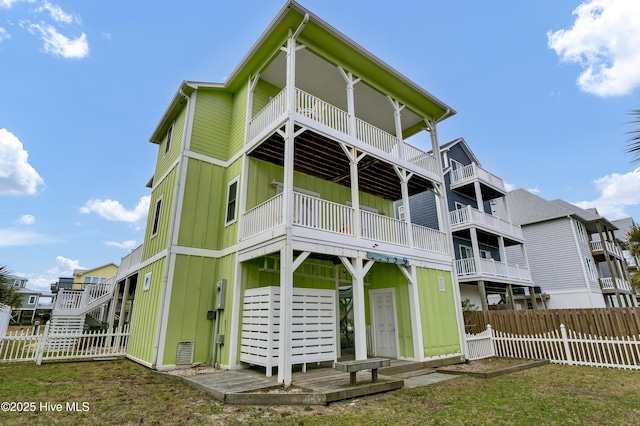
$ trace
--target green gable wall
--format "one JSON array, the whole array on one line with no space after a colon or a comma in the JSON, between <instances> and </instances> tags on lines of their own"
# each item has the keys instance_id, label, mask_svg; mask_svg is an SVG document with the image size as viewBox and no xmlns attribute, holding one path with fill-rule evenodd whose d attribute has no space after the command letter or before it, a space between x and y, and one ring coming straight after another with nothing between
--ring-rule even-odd
<instances>
[{"instance_id":1,"label":"green gable wall","mask_svg":"<svg viewBox=\"0 0 640 426\"><path fill-rule=\"evenodd\" d=\"M227 160L229 156L230 123L233 105L233 97L229 94L223 91L204 88L200 88L197 93L191 135L190 150L204 155L223 160Z\"/></svg>"},{"instance_id":2,"label":"green gable wall","mask_svg":"<svg viewBox=\"0 0 640 426\"><path fill-rule=\"evenodd\" d=\"M142 260L146 260L154 255L167 248L173 208L176 185L177 167L175 167L167 176L163 181L159 183L153 191L151 197L142 256ZM154 219L157 200L162 196L162 202L159 220L158 233L154 236L151 235Z\"/></svg>"},{"instance_id":3,"label":"green gable wall","mask_svg":"<svg viewBox=\"0 0 640 426\"><path fill-rule=\"evenodd\" d=\"M148 363L154 362L152 358L158 324L158 316L166 258L163 258L139 270L136 288L135 301L130 331L130 336L127 350L127 354L133 357ZM144 284L145 276L148 272L152 273L151 278L151 282L148 290L144 291Z\"/></svg>"},{"instance_id":4,"label":"green gable wall","mask_svg":"<svg viewBox=\"0 0 640 426\"><path fill-rule=\"evenodd\" d=\"M425 356L431 357L461 352L457 323L456 311L457 307L455 303L451 273L447 271L423 268L417 268L419 302L422 313L422 327ZM445 292L439 290L438 277L444 277Z\"/></svg>"}]
</instances>

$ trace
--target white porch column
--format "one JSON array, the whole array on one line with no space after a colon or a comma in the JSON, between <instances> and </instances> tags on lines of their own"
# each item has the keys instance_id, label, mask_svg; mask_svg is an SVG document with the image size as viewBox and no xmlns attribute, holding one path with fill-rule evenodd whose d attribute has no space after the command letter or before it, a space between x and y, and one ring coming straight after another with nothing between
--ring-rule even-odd
<instances>
[{"instance_id":1,"label":"white porch column","mask_svg":"<svg viewBox=\"0 0 640 426\"><path fill-rule=\"evenodd\" d=\"M360 81L360 78L354 78L351 72L345 72L342 67L338 66L337 68L345 81L347 85L346 87L347 95L347 110L349 117L349 136L357 137L356 119L355 112L354 89L354 85Z\"/></svg>"},{"instance_id":2,"label":"white porch column","mask_svg":"<svg viewBox=\"0 0 640 426\"><path fill-rule=\"evenodd\" d=\"M366 333L365 310L364 277L373 265L375 261L368 261L365 265L362 257L358 256L351 261L345 257L340 257L342 262L352 276L353 309L354 315L354 331L355 359L360 360L367 359L367 346Z\"/></svg>"},{"instance_id":3,"label":"white porch column","mask_svg":"<svg viewBox=\"0 0 640 426\"><path fill-rule=\"evenodd\" d=\"M117 332L120 333L122 332L123 326L125 319L126 305L128 301L128 295L131 278L129 276L125 281L125 285L124 287L122 301L119 318L118 323Z\"/></svg>"},{"instance_id":4,"label":"white porch column","mask_svg":"<svg viewBox=\"0 0 640 426\"><path fill-rule=\"evenodd\" d=\"M245 145L250 142L248 138L249 134L250 123L252 118L253 104L253 97L255 88L260 77L259 73L252 77L250 76L248 80L248 90L246 102L246 110L245 133Z\"/></svg>"},{"instance_id":5,"label":"white porch column","mask_svg":"<svg viewBox=\"0 0 640 426\"><path fill-rule=\"evenodd\" d=\"M471 228L470 231L472 245L472 249L474 258L474 262L476 263L476 272L479 272L481 270L479 262L480 262L481 256L480 258L479 243L476 228Z\"/></svg>"},{"instance_id":6,"label":"white porch column","mask_svg":"<svg viewBox=\"0 0 640 426\"><path fill-rule=\"evenodd\" d=\"M499 252L500 256L500 260L506 264L508 264L508 260L507 256L504 241L504 237L499 235L498 240Z\"/></svg>"},{"instance_id":7,"label":"white porch column","mask_svg":"<svg viewBox=\"0 0 640 426\"><path fill-rule=\"evenodd\" d=\"M394 116L396 136L398 140L398 157L403 160L405 159L404 152L404 146L402 129L401 118L401 112L405 107L405 105L401 105L398 101L394 100L388 95L387 98L391 104L394 110Z\"/></svg>"},{"instance_id":8,"label":"white porch column","mask_svg":"<svg viewBox=\"0 0 640 426\"><path fill-rule=\"evenodd\" d=\"M474 180L474 189L478 206L478 210L482 212L483 213L485 213L484 205L484 201L482 195L481 187L480 183L476 180L475 182ZM475 168L475 163L474 165L474 170Z\"/></svg>"},{"instance_id":9,"label":"white porch column","mask_svg":"<svg viewBox=\"0 0 640 426\"><path fill-rule=\"evenodd\" d=\"M283 383L287 386L291 385L292 375L291 353L292 333L291 326L293 314L293 250L290 242L280 250L280 314L279 337L279 352L278 375L278 382ZM289 236L286 240L290 240Z\"/></svg>"}]
</instances>

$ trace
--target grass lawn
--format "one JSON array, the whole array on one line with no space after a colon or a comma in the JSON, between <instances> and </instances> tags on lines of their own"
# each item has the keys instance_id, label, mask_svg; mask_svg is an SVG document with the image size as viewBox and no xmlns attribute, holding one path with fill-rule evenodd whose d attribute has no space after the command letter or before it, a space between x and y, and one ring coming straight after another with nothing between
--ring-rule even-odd
<instances>
[{"instance_id":1,"label":"grass lawn","mask_svg":"<svg viewBox=\"0 0 640 426\"><path fill-rule=\"evenodd\" d=\"M549 365L491 379L460 377L426 387L409 389L334 403L326 407L310 406L253 407L225 405L176 379L166 378L128 360L116 361L59 363L37 366L32 363L0 364L0 402L35 403L36 412L0 412L0 424L17 425L78 424L118 424L199 425L206 424L366 425L429 424L444 425L635 425L640 424L640 372L584 367ZM78 411L67 410L67 405L75 402ZM62 404L61 411L54 411L57 404Z\"/></svg>"}]
</instances>

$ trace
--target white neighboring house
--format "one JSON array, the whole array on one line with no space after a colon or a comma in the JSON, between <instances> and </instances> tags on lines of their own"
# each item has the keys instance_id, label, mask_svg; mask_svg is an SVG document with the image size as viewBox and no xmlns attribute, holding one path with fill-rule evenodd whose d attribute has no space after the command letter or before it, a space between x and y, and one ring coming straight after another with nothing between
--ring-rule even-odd
<instances>
[{"instance_id":1,"label":"white neighboring house","mask_svg":"<svg viewBox=\"0 0 640 426\"><path fill-rule=\"evenodd\" d=\"M521 226L527 244L526 251L533 280L542 290L550 296L547 307L554 309L579 308L600 308L618 306L636 306L637 303L630 285L628 271L620 245L614 233L618 229L614 224L598 214L595 209L586 210L562 200L549 201L525 190L520 189L507 193L506 199L513 222ZM499 204L493 207L499 210L503 207Z\"/></svg>"}]
</instances>

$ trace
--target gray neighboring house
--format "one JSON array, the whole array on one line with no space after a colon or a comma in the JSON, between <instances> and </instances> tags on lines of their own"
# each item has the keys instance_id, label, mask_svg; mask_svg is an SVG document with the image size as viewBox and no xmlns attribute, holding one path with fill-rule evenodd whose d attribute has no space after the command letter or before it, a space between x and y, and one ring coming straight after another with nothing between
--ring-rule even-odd
<instances>
[{"instance_id":1,"label":"gray neighboring house","mask_svg":"<svg viewBox=\"0 0 640 426\"><path fill-rule=\"evenodd\" d=\"M52 302L53 295L30 289L26 287L28 279L19 276L9 275L9 284L15 288L16 292L20 294L21 298L21 305L13 308L11 314L11 320L15 322L21 323L25 318L29 317L30 321L33 322L37 311L51 311L53 305Z\"/></svg>"},{"instance_id":2,"label":"gray neighboring house","mask_svg":"<svg viewBox=\"0 0 640 426\"><path fill-rule=\"evenodd\" d=\"M494 309L544 308L544 296L535 291L534 282L531 277L524 247L525 240L521 228L511 222L508 212L499 215L493 214L491 206L497 203L504 204L503 198L507 192L503 180L484 169L463 138L459 138L440 146L448 207L448 222L451 228L454 252L454 266L462 300L468 299L483 310ZM438 229L438 219L435 194L429 191L410 196L409 209L412 223ZM404 211L400 202L396 202L396 217L404 219Z\"/></svg>"},{"instance_id":3,"label":"gray neighboring house","mask_svg":"<svg viewBox=\"0 0 640 426\"><path fill-rule=\"evenodd\" d=\"M630 285L628 271L621 246L615 234L618 229L613 223L598 214L595 209L584 209L562 200L548 201L526 190L519 189L506 194L506 205L514 223L522 227L523 235L527 242L526 251L533 279L542 290L550 296L547 307L556 309L575 308L595 308L619 306L636 306L637 302ZM494 209L499 214L505 207L495 204Z\"/></svg>"}]
</instances>

